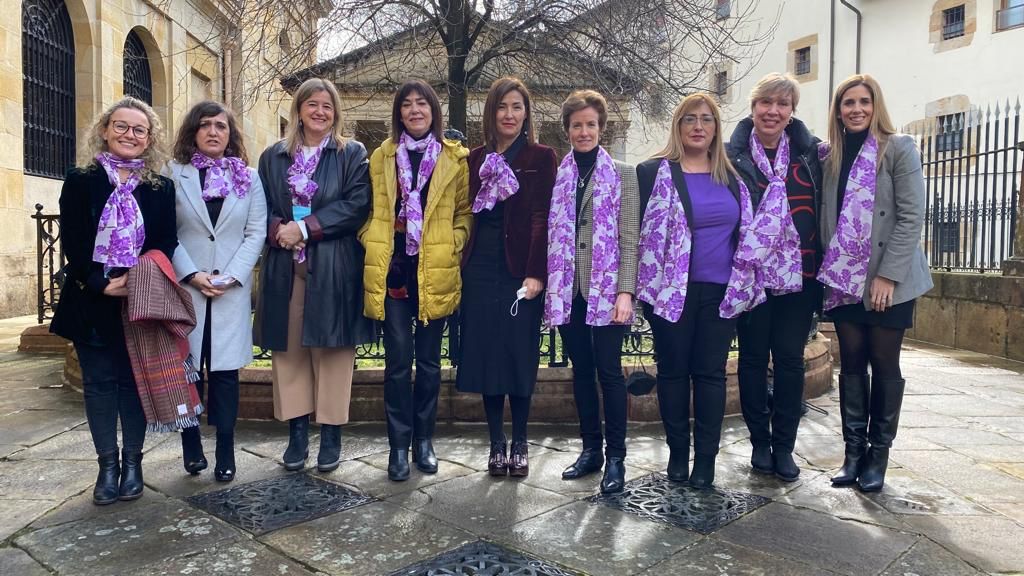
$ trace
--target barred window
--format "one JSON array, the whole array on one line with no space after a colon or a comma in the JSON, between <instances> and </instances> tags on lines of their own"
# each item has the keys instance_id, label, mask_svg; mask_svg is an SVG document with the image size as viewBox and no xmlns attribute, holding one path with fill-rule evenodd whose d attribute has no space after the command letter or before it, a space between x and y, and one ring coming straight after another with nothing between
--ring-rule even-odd
<instances>
[{"instance_id":1,"label":"barred window","mask_svg":"<svg viewBox=\"0 0 1024 576\"><path fill-rule=\"evenodd\" d=\"M124 94L144 101L152 106L152 77L147 52L140 36L133 30L127 36L124 47L123 73L124 79Z\"/></svg>"},{"instance_id":2,"label":"barred window","mask_svg":"<svg viewBox=\"0 0 1024 576\"><path fill-rule=\"evenodd\" d=\"M60 0L28 0L23 2L22 21L24 170L26 174L60 179L75 162L76 130L75 107L75 52L72 25L65 3Z\"/></svg>"},{"instance_id":3,"label":"barred window","mask_svg":"<svg viewBox=\"0 0 1024 576\"><path fill-rule=\"evenodd\" d=\"M952 152L961 150L963 145L964 124L965 120L963 112L954 114L944 115L937 117L938 126L938 130L936 138L936 148L938 152Z\"/></svg>"},{"instance_id":4,"label":"barred window","mask_svg":"<svg viewBox=\"0 0 1024 576\"><path fill-rule=\"evenodd\" d=\"M943 10L943 20L942 39L947 40L965 35L965 5L962 4L951 8Z\"/></svg>"},{"instance_id":5,"label":"barred window","mask_svg":"<svg viewBox=\"0 0 1024 576\"><path fill-rule=\"evenodd\" d=\"M811 72L811 52L810 47L803 47L805 48L800 48L795 51L795 60L794 64L795 72L797 76L808 74Z\"/></svg>"}]
</instances>

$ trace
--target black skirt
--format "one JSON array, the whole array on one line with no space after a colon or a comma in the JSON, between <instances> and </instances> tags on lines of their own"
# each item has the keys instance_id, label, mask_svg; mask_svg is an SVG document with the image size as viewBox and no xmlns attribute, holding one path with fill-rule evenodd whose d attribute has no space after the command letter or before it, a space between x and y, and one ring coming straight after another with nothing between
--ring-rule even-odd
<instances>
[{"instance_id":1,"label":"black skirt","mask_svg":"<svg viewBox=\"0 0 1024 576\"><path fill-rule=\"evenodd\" d=\"M524 278L516 278L509 273L505 259L503 215L503 203L499 202L493 210L479 212L473 251L463 271L463 283L460 313L460 350L456 386L460 392L522 396L532 395L536 380L539 361L539 332L543 308L543 292L531 300L521 299L512 314L517 292L522 286Z\"/></svg>"},{"instance_id":2,"label":"black skirt","mask_svg":"<svg viewBox=\"0 0 1024 576\"><path fill-rule=\"evenodd\" d=\"M835 322L844 322L895 329L908 329L913 327L913 320L915 300L911 300L893 306L882 312L865 310L863 302L836 307L826 314Z\"/></svg>"}]
</instances>

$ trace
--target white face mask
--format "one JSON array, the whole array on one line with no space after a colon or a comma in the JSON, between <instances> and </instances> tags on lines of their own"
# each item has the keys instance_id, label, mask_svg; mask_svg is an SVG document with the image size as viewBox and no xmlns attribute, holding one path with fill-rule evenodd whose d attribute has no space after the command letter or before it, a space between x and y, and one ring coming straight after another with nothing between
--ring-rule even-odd
<instances>
[{"instance_id":1,"label":"white face mask","mask_svg":"<svg viewBox=\"0 0 1024 576\"><path fill-rule=\"evenodd\" d=\"M516 293L517 299L512 305L510 309L510 313L513 317L517 316L518 310L519 302L526 297L527 292L527 288L523 285Z\"/></svg>"}]
</instances>

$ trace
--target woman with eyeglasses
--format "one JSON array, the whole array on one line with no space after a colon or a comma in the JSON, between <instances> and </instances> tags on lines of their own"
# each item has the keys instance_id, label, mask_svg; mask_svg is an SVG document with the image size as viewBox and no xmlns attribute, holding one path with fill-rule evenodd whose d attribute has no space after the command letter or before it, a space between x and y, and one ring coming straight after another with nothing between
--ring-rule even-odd
<instances>
[{"instance_id":1,"label":"woman with eyeglasses","mask_svg":"<svg viewBox=\"0 0 1024 576\"><path fill-rule=\"evenodd\" d=\"M725 406L726 364L738 314L756 300L758 293L754 268L743 264L737 250L749 238L752 213L749 192L730 164L723 145L719 107L712 96L700 92L683 98L673 113L668 145L653 158L636 166L644 217L641 223L637 289L646 317L651 324L657 361L657 388L659 405L670 453L666 474L672 482L689 482L693 488L709 488L713 482ZM689 470L691 389L694 409L694 460L692 474Z\"/></svg>"},{"instance_id":2,"label":"woman with eyeglasses","mask_svg":"<svg viewBox=\"0 0 1024 576\"><path fill-rule=\"evenodd\" d=\"M239 408L239 369L252 362L251 292L254 268L266 239L266 202L258 173L247 166L248 158L242 135L232 112L217 102L205 101L194 105L186 115L178 132L169 169L176 186L178 235L180 243L173 260L176 275L190 293L197 316L197 325L189 337L191 351L207 384L207 422L216 427L215 480L229 483L235 478L234 430ZM184 469L194 476L208 467L198 426L182 429L181 437ZM202 397L203 379L197 382Z\"/></svg>"},{"instance_id":3,"label":"woman with eyeglasses","mask_svg":"<svg viewBox=\"0 0 1024 576\"><path fill-rule=\"evenodd\" d=\"M925 188L919 152L913 137L897 133L886 108L880 86L872 76L860 73L842 81L834 93L830 113L828 153L823 147L825 174L820 223L825 254L818 278L826 286L825 309L834 321L841 353L840 404L846 456L840 472L830 480L837 486L854 485L866 493L883 489L890 447L896 435L905 384L899 364L902 341L906 329L912 327L915 300L934 286L920 240L925 208Z\"/></svg>"},{"instance_id":4,"label":"woman with eyeglasses","mask_svg":"<svg viewBox=\"0 0 1024 576\"><path fill-rule=\"evenodd\" d=\"M547 223L557 162L553 149L536 143L529 90L519 79L510 77L494 80L487 95L483 116L484 145L472 150L469 157L470 199L475 218L463 257L463 294L461 306L461 350L456 382L458 391L482 394L491 443L488 465L489 475L522 477L528 475L527 420L539 362L538 342L543 300L541 296L547 277ZM512 443L510 455L502 424L506 395L512 415Z\"/></svg>"},{"instance_id":5,"label":"woman with eyeglasses","mask_svg":"<svg viewBox=\"0 0 1024 576\"><path fill-rule=\"evenodd\" d=\"M732 163L750 190L755 213L749 259L757 264L766 289L765 301L741 316L737 327L739 347L738 372L741 407L752 445L751 466L756 473L771 474L786 482L796 481L801 471L792 457L801 416L804 384L804 351L814 312L820 308L821 286L815 278L821 258L817 217L820 207L822 174L817 152L818 140L794 114L800 98L799 84L790 76L772 72L758 81L750 95L750 116L737 124L727 148ZM773 393L769 401L768 376L769 359L773 367Z\"/></svg>"},{"instance_id":6,"label":"woman with eyeglasses","mask_svg":"<svg viewBox=\"0 0 1024 576\"><path fill-rule=\"evenodd\" d=\"M128 293L127 270L137 265L143 253L155 249L171 260L177 245L174 182L158 174L164 162L162 123L148 104L127 96L103 112L90 131L88 143L92 158L87 165L71 169L65 178L60 197L61 245L67 261L67 275L50 331L73 342L81 368L86 413L94 447L98 455L99 473L93 491L93 502L98 505L140 498L143 492L142 453L147 424L128 351L121 311ZM119 461L117 429L120 422L122 445Z\"/></svg>"}]
</instances>

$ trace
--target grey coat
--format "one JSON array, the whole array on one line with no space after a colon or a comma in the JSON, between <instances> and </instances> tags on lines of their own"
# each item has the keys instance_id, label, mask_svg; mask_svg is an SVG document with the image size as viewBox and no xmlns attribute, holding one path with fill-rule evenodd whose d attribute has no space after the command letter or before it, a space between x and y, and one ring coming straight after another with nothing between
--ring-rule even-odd
<instances>
[{"instance_id":1,"label":"grey coat","mask_svg":"<svg viewBox=\"0 0 1024 576\"><path fill-rule=\"evenodd\" d=\"M617 292L635 294L636 288L638 240L639 236L639 194L635 168L631 165L615 160L615 169L621 177L621 201L618 221L619 231L619 263ZM580 291L585 299L589 291L591 277L593 222L593 178L585 189L580 212L577 218L576 235L577 246L584 247L575 251L575 273L573 295Z\"/></svg>"},{"instance_id":2,"label":"grey coat","mask_svg":"<svg viewBox=\"0 0 1024 576\"><path fill-rule=\"evenodd\" d=\"M211 348L210 369L214 371L233 370L246 366L252 359L251 295L253 272L266 238L266 203L262 186L256 171L249 167L251 183L244 199L232 193L225 198L216 226L212 225L202 194L199 172L195 167L172 162L169 166L170 176L175 183L177 228L179 243L172 260L178 280L198 271L231 276L241 284L227 289L223 295L214 299L211 308ZM206 317L206 298L198 289L185 284L195 306L197 325L188 338L191 351L197 362L200 357Z\"/></svg>"},{"instance_id":3,"label":"grey coat","mask_svg":"<svg viewBox=\"0 0 1024 576\"><path fill-rule=\"evenodd\" d=\"M926 201L920 154L912 136L896 134L889 137L877 174L871 236L871 253L863 302L866 309L871 310L871 302L868 292L872 281L877 275L895 281L893 304L898 304L915 299L931 289L933 284L921 243L921 239ZM838 219L837 175L826 169L824 175L823 196L820 225L822 246L827 248L834 234Z\"/></svg>"},{"instance_id":4,"label":"grey coat","mask_svg":"<svg viewBox=\"0 0 1024 576\"><path fill-rule=\"evenodd\" d=\"M367 155L364 145L349 139L340 150L334 141L326 145L313 177L319 188L312 200L312 214L304 219L309 233L306 250L308 271L302 327L302 345L306 347L349 347L375 340L372 321L364 317L362 278L364 263L364 252L355 235L366 220L370 209L370 186ZM291 194L287 182L287 171L293 162L283 142L277 142L262 153L259 164L259 175L266 193L269 221L266 246L261 267L261 280L254 326L254 338L257 344L272 350L286 350L289 302L294 281L293 252L276 245L276 232L279 226L293 220Z\"/></svg>"}]
</instances>

